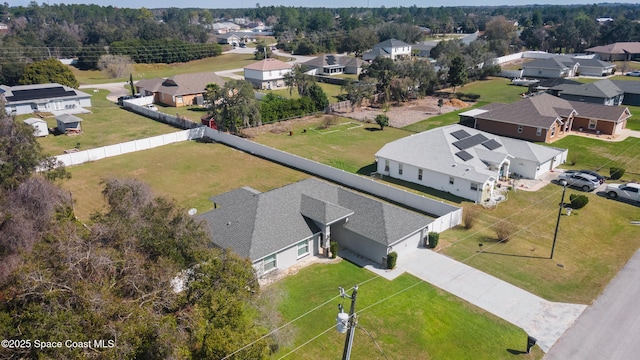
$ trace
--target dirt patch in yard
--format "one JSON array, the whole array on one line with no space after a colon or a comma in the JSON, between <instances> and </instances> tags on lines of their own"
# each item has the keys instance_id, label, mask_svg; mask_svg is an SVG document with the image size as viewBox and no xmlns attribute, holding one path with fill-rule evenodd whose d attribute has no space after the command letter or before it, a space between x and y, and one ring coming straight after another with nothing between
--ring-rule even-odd
<instances>
[{"instance_id":1,"label":"dirt patch in yard","mask_svg":"<svg viewBox=\"0 0 640 360\"><path fill-rule=\"evenodd\" d=\"M391 105L386 112L383 109L374 107L363 107L357 108L352 112L348 111L335 113L342 116L366 122L374 123L377 115L385 113L389 118L389 126L399 128L436 116L470 106L468 103L456 99L446 100L441 108L438 107L438 97L424 97L426 98L413 100L399 105Z\"/></svg>"}]
</instances>

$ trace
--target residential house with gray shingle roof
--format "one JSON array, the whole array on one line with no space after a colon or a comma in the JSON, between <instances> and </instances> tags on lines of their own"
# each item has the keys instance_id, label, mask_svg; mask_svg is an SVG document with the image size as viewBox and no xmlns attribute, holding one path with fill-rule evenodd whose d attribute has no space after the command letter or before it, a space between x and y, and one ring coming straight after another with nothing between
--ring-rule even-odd
<instances>
[{"instance_id":1,"label":"residential house with gray shingle roof","mask_svg":"<svg viewBox=\"0 0 640 360\"><path fill-rule=\"evenodd\" d=\"M585 84L580 83L570 84L562 84L554 85L546 90L554 95L559 96L572 101L582 101L615 106L620 105L625 105L640 106L640 81L634 80L614 80L604 79L593 83Z\"/></svg>"},{"instance_id":2,"label":"residential house with gray shingle roof","mask_svg":"<svg viewBox=\"0 0 640 360\"><path fill-rule=\"evenodd\" d=\"M145 96L154 95L154 102L174 107L178 107L194 105L203 105L207 85L212 84L216 84L222 87L225 81L213 72L205 72L203 73L192 73L180 74L165 79L161 78L145 79L138 81L135 85L137 92Z\"/></svg>"},{"instance_id":3,"label":"residential house with gray shingle roof","mask_svg":"<svg viewBox=\"0 0 640 360\"><path fill-rule=\"evenodd\" d=\"M303 63L302 64L306 72L312 75L326 75L349 74L360 74L361 70L362 70L363 60L354 57L330 54L323 54Z\"/></svg>"},{"instance_id":4,"label":"residential house with gray shingle roof","mask_svg":"<svg viewBox=\"0 0 640 360\"><path fill-rule=\"evenodd\" d=\"M384 41L373 46L372 50L368 51L363 54L363 60L367 61L371 61L379 56L389 58L393 60L406 58L410 58L412 50L412 46L402 41L395 39L389 39Z\"/></svg>"},{"instance_id":5,"label":"residential house with gray shingle roof","mask_svg":"<svg viewBox=\"0 0 640 360\"><path fill-rule=\"evenodd\" d=\"M251 260L259 276L274 270L284 270L306 257L328 254L329 242L336 241L339 245L377 263L382 263L388 254L393 251L397 252L399 263L410 253L423 245L432 219L428 217L318 179L311 178L263 193L249 188L238 189L210 198L216 205L215 209L201 215L208 227L213 245L223 248L230 248L238 254Z\"/></svg>"},{"instance_id":6,"label":"residential house with gray shingle roof","mask_svg":"<svg viewBox=\"0 0 640 360\"><path fill-rule=\"evenodd\" d=\"M519 177L535 179L566 161L567 150L539 145L525 141L499 136L457 124L453 124L416 134L388 143L375 154L377 163L377 172L383 175L422 185L480 203L496 201L495 187L499 179L513 177L516 173Z\"/></svg>"},{"instance_id":7,"label":"residential house with gray shingle roof","mask_svg":"<svg viewBox=\"0 0 640 360\"><path fill-rule=\"evenodd\" d=\"M575 58L567 56L556 56L544 59L539 59L522 64L522 77L548 78L571 77L580 75L587 76L600 76L611 75L615 70L615 64L596 59L582 58Z\"/></svg>"},{"instance_id":8,"label":"residential house with gray shingle roof","mask_svg":"<svg viewBox=\"0 0 640 360\"><path fill-rule=\"evenodd\" d=\"M610 80L606 79L591 83L576 85L560 85L551 89L552 91L557 92L558 96L564 99L572 101L587 102L597 104L612 106L617 106L622 104L624 97L624 91Z\"/></svg>"}]
</instances>

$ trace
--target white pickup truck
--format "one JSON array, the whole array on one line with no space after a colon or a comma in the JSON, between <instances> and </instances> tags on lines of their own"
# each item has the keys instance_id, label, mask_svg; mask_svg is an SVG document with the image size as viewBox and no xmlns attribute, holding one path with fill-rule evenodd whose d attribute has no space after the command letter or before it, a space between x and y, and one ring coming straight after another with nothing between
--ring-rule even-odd
<instances>
[{"instance_id":1,"label":"white pickup truck","mask_svg":"<svg viewBox=\"0 0 640 360\"><path fill-rule=\"evenodd\" d=\"M639 202L640 202L640 184L636 183L629 183L625 184L611 184L607 185L605 192L611 198L617 198Z\"/></svg>"}]
</instances>

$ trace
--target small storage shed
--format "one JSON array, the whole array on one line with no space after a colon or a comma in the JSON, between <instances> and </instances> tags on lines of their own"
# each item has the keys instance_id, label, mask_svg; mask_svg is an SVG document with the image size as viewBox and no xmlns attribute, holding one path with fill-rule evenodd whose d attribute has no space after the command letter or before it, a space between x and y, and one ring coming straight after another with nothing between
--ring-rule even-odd
<instances>
[{"instance_id":1,"label":"small storage shed","mask_svg":"<svg viewBox=\"0 0 640 360\"><path fill-rule=\"evenodd\" d=\"M49 133L46 121L43 120L38 118L29 118L24 120L24 123L31 126L34 130L34 136L39 137L47 136Z\"/></svg>"},{"instance_id":2,"label":"small storage shed","mask_svg":"<svg viewBox=\"0 0 640 360\"><path fill-rule=\"evenodd\" d=\"M69 114L63 114L56 116L56 118L58 131L61 133L81 133L81 127L80 122L84 121L76 116Z\"/></svg>"}]
</instances>

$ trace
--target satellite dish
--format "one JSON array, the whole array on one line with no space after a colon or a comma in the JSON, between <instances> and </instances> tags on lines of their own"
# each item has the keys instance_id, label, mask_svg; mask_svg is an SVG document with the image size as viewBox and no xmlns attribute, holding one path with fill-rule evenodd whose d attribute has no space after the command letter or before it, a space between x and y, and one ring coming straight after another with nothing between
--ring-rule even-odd
<instances>
[{"instance_id":1,"label":"satellite dish","mask_svg":"<svg viewBox=\"0 0 640 360\"><path fill-rule=\"evenodd\" d=\"M197 213L197 209L196 208L192 208L188 210L188 214L191 216L195 215Z\"/></svg>"}]
</instances>

